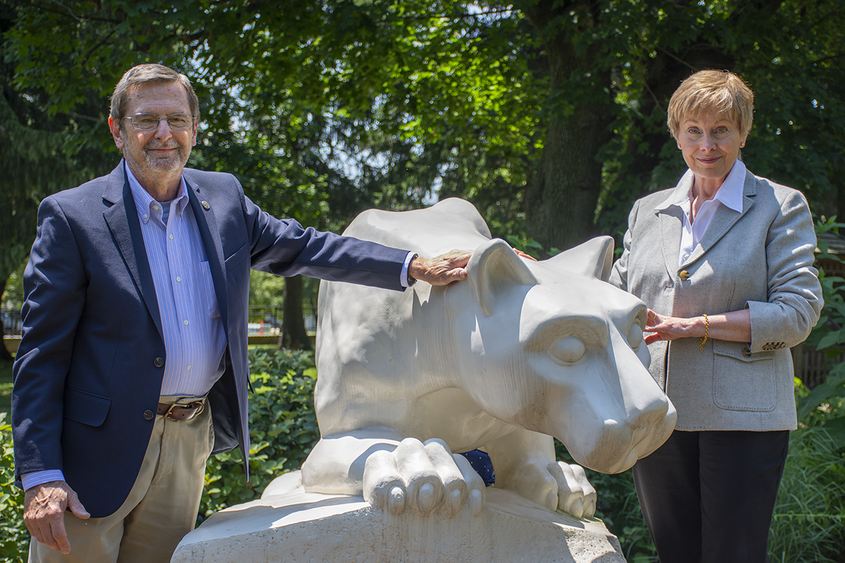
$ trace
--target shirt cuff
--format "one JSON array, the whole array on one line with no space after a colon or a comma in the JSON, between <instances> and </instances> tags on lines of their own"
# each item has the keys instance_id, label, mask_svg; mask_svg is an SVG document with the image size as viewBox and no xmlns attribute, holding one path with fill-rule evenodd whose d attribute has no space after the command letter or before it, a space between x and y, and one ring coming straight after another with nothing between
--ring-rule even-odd
<instances>
[{"instance_id":1,"label":"shirt cuff","mask_svg":"<svg viewBox=\"0 0 845 563\"><path fill-rule=\"evenodd\" d=\"M410 263L412 259L418 256L418 254L414 252L408 252L404 261L400 276L400 282L401 286L407 288L414 284L409 283L408 272Z\"/></svg>"},{"instance_id":2,"label":"shirt cuff","mask_svg":"<svg viewBox=\"0 0 845 563\"><path fill-rule=\"evenodd\" d=\"M66 481L61 470L44 470L28 473L21 476L21 480L24 491L28 490L36 486L53 481Z\"/></svg>"}]
</instances>

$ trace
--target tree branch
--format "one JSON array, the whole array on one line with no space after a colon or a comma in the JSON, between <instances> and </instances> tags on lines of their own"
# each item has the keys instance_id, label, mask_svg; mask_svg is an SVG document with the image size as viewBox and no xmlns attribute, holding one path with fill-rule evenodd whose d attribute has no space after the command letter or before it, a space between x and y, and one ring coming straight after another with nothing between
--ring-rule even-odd
<instances>
[{"instance_id":1,"label":"tree branch","mask_svg":"<svg viewBox=\"0 0 845 563\"><path fill-rule=\"evenodd\" d=\"M687 62L680 58L674 54L656 44L655 48L676 61L694 71L698 70Z\"/></svg>"}]
</instances>

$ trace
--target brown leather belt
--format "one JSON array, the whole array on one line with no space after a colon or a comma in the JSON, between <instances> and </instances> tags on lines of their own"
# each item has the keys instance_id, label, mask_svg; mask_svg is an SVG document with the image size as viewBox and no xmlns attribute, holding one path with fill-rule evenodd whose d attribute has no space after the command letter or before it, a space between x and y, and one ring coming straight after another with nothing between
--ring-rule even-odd
<instances>
[{"instance_id":1,"label":"brown leather belt","mask_svg":"<svg viewBox=\"0 0 845 563\"><path fill-rule=\"evenodd\" d=\"M189 420L193 418L202 412L204 408L205 400L201 399L182 404L178 403L168 404L158 403L157 414L171 419L180 421Z\"/></svg>"}]
</instances>

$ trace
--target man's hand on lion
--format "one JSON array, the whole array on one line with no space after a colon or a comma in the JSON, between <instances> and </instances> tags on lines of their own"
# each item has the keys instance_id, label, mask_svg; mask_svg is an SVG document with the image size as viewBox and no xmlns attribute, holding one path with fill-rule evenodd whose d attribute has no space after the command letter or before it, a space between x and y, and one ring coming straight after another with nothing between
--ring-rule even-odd
<instances>
[{"instance_id":1,"label":"man's hand on lion","mask_svg":"<svg viewBox=\"0 0 845 563\"><path fill-rule=\"evenodd\" d=\"M408 274L411 278L435 285L447 285L453 282L465 279L467 275L466 266L472 253L465 250L453 250L449 252L430 259L417 256L412 259L408 268Z\"/></svg>"}]
</instances>

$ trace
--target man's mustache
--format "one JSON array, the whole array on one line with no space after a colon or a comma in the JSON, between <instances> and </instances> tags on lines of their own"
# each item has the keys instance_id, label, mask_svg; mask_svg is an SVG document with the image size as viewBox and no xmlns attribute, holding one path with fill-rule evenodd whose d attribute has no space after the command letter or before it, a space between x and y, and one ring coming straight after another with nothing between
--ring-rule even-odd
<instances>
[{"instance_id":1,"label":"man's mustache","mask_svg":"<svg viewBox=\"0 0 845 563\"><path fill-rule=\"evenodd\" d=\"M181 145L177 143L172 143L168 144L148 144L144 147L149 150L154 149L170 148L174 148L181 149Z\"/></svg>"}]
</instances>

